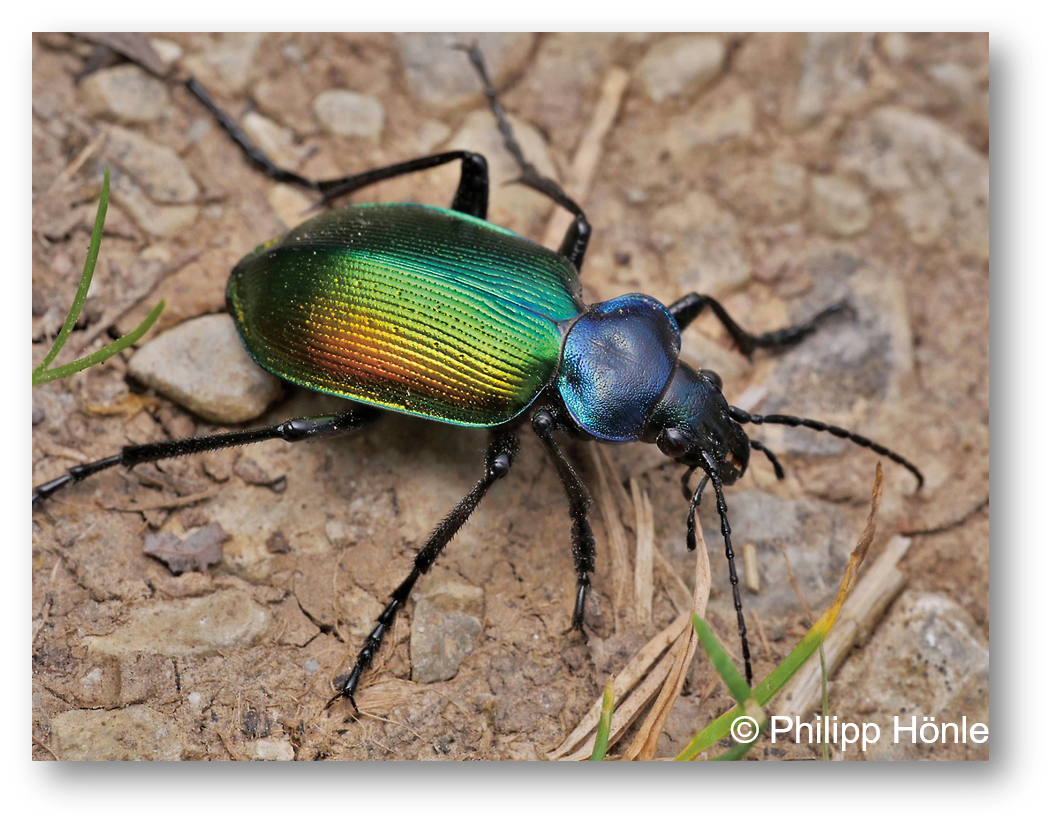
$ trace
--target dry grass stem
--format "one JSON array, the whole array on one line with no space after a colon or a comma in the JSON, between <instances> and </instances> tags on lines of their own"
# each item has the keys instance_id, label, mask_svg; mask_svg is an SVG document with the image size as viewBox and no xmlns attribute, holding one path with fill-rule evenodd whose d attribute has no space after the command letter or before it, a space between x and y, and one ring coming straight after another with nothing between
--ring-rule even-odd
<instances>
[{"instance_id":1,"label":"dry grass stem","mask_svg":"<svg viewBox=\"0 0 1054 826\"><path fill-rule=\"evenodd\" d=\"M589 445L590 453L599 481L599 504L612 551L612 599L616 634L621 632L622 615L626 605L626 592L630 574L628 542L619 517L612 491L613 483L609 480L614 479L614 487L620 487L616 477L611 477L605 468L598 445L594 442Z\"/></svg>"},{"instance_id":2,"label":"dry grass stem","mask_svg":"<svg viewBox=\"0 0 1054 826\"><path fill-rule=\"evenodd\" d=\"M652 606L654 594L654 530L654 513L646 491L642 490L636 478L631 478L630 483L633 502L636 514L636 531L637 539L634 572L634 593L637 622L643 626L649 626L652 621Z\"/></svg>"},{"instance_id":3,"label":"dry grass stem","mask_svg":"<svg viewBox=\"0 0 1054 826\"><path fill-rule=\"evenodd\" d=\"M760 579L757 560L757 550L754 543L745 543L743 546L744 570L744 576L746 588L754 593L760 592Z\"/></svg>"}]
</instances>

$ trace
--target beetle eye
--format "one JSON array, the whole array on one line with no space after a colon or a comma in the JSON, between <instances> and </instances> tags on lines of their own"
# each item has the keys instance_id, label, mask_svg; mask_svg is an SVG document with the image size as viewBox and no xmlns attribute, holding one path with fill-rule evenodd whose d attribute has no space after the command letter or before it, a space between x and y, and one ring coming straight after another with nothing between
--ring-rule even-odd
<instances>
[{"instance_id":1,"label":"beetle eye","mask_svg":"<svg viewBox=\"0 0 1054 826\"><path fill-rule=\"evenodd\" d=\"M723 383L719 374L712 370L707 369L703 369L698 371L700 375L715 384L719 390L723 389Z\"/></svg>"},{"instance_id":2,"label":"beetle eye","mask_svg":"<svg viewBox=\"0 0 1054 826\"><path fill-rule=\"evenodd\" d=\"M657 445L664 454L672 458L678 458L686 453L690 446L689 438L682 432L676 429L671 428L666 430L662 433L657 441Z\"/></svg>"}]
</instances>

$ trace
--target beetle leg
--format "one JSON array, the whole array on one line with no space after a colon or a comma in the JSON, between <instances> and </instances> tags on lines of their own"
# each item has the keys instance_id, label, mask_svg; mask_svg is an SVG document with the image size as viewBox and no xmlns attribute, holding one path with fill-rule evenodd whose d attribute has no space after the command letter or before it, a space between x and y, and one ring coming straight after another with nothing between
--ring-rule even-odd
<instances>
[{"instance_id":1,"label":"beetle leg","mask_svg":"<svg viewBox=\"0 0 1054 826\"><path fill-rule=\"evenodd\" d=\"M580 271L591 234L591 227L581 207L553 180L543 175L526 158L517 140L486 69L482 54L476 45L468 46L460 45L456 47L466 52L481 80L491 110L495 117L506 147L520 167L521 175L515 182L540 192L571 213L575 218L567 231L558 252L570 260L576 270Z\"/></svg>"},{"instance_id":2,"label":"beetle leg","mask_svg":"<svg viewBox=\"0 0 1054 826\"><path fill-rule=\"evenodd\" d=\"M182 82L186 87L213 116L217 122L242 151L250 165L261 171L273 180L283 183L290 183L312 189L316 188L314 182L294 172L279 167L261 150L253 142L229 114L222 110L213 100L205 88L195 78L191 77Z\"/></svg>"},{"instance_id":3,"label":"beetle leg","mask_svg":"<svg viewBox=\"0 0 1054 826\"><path fill-rule=\"evenodd\" d=\"M563 455L553 437L554 419L549 411L542 410L532 418L533 428L545 446L559 474L568 500L571 519L572 554L577 576L577 591L571 626L572 630L583 632L585 601L590 585L590 575L595 569L595 542L588 518L591 501L585 485Z\"/></svg>"},{"instance_id":4,"label":"beetle leg","mask_svg":"<svg viewBox=\"0 0 1054 826\"><path fill-rule=\"evenodd\" d=\"M826 308L804 323L765 333L755 336L743 330L730 316L720 303L710 296L700 295L693 292L670 305L668 309L682 331L697 318L705 309L710 308L733 339L738 350L750 359L756 349L780 348L797 344L816 331L819 324L828 317L844 311L852 311L847 301L844 300Z\"/></svg>"},{"instance_id":5,"label":"beetle leg","mask_svg":"<svg viewBox=\"0 0 1054 826\"><path fill-rule=\"evenodd\" d=\"M752 683L752 666L745 622L738 585L738 577L735 564L730 527L727 516L727 509L719 469L711 457L703 454L703 468L712 483L721 524L721 532L724 540L725 552L729 567L729 574L742 649L746 679L748 684ZM701 494L705 478L699 487L697 495Z\"/></svg>"},{"instance_id":6,"label":"beetle leg","mask_svg":"<svg viewBox=\"0 0 1054 826\"><path fill-rule=\"evenodd\" d=\"M487 215L489 192L489 179L487 163L485 157L477 153L464 150L455 150L411 160L373 170L332 180L316 182L313 186L323 195L319 205L381 181L432 168L458 160L462 161L461 176L451 209L485 220Z\"/></svg>"},{"instance_id":7,"label":"beetle leg","mask_svg":"<svg viewBox=\"0 0 1054 826\"><path fill-rule=\"evenodd\" d=\"M486 220L489 192L489 180L486 160L482 155L464 150L457 150L408 161L358 174L325 181L315 181L278 166L261 150L237 124L234 119L217 105L203 86L194 77L184 81L186 87L208 110L223 129L239 147L250 164L275 181L294 184L319 192L322 197L319 205L329 202L339 197L378 182L414 172L428 169L458 160L462 162L461 178L451 209Z\"/></svg>"},{"instance_id":8,"label":"beetle leg","mask_svg":"<svg viewBox=\"0 0 1054 826\"><path fill-rule=\"evenodd\" d=\"M179 440L123 447L119 454L100 460L71 468L62 476L33 488L32 501L34 505L48 498L62 488L117 464L129 468L139 464L275 439L294 442L317 437L349 433L362 427L376 419L380 411L366 407L356 407L342 413L322 416L291 419L277 425Z\"/></svg>"},{"instance_id":9,"label":"beetle leg","mask_svg":"<svg viewBox=\"0 0 1054 826\"><path fill-rule=\"evenodd\" d=\"M417 580L428 572L442 551L475 510L493 483L507 475L518 453L520 441L512 431L502 431L497 433L487 451L484 476L438 526L415 558L413 570L392 593L389 603L377 619L377 624L362 646L351 672L339 679L340 689L327 705L331 706L342 697L349 699L356 710L354 695L362 675L370 667L387 631L391 628L397 611L408 599Z\"/></svg>"},{"instance_id":10,"label":"beetle leg","mask_svg":"<svg viewBox=\"0 0 1054 826\"><path fill-rule=\"evenodd\" d=\"M572 263L576 270L580 272L591 233L591 226L583 213L576 215L568 229L558 251Z\"/></svg>"}]
</instances>

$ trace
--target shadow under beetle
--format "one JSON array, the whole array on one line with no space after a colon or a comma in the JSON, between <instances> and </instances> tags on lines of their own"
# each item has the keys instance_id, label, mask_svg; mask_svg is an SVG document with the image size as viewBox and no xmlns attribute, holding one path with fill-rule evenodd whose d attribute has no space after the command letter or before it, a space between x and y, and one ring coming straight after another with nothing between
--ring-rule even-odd
<instances>
[{"instance_id":1,"label":"shadow under beetle","mask_svg":"<svg viewBox=\"0 0 1054 826\"><path fill-rule=\"evenodd\" d=\"M334 698L351 699L401 605L496 481L508 474L518 454L517 427L528 419L558 471L568 501L577 592L570 627L581 632L595 553L588 491L554 439L555 432L606 442L645 441L687 468L681 486L688 501L687 545L695 549L695 513L708 480L714 487L748 682L752 669L723 490L745 472L753 449L764 453L781 479L784 473L774 453L745 433L742 424L778 424L827 432L870 449L906 467L923 484L921 472L905 458L860 435L821 422L784 415L755 415L727 404L718 374L680 362L680 331L710 308L743 354L797 344L845 304L831 306L803 324L755 336L744 331L713 298L692 293L669 306L637 293L586 307L578 278L592 229L582 209L553 181L544 177L524 158L476 48L465 49L480 77L506 146L521 167L520 183L546 195L575 217L556 253L486 221L489 185L486 158L470 151L450 151L330 181L312 181L274 165L192 77L184 82L255 165L271 178L316 190L324 203L377 182L456 161L462 163L460 180L450 209L407 204L360 204L326 211L250 252L235 267L228 283L227 304L246 349L263 368L295 384L364 404L341 414L287 420L274 426L123 448L119 454L79 466L33 490L34 504L99 471L273 439L295 441L351 432L369 424L383 408L464 427L488 427L492 434L480 480L434 531L415 558L413 570L394 591ZM697 468L705 474L693 491L689 481Z\"/></svg>"}]
</instances>

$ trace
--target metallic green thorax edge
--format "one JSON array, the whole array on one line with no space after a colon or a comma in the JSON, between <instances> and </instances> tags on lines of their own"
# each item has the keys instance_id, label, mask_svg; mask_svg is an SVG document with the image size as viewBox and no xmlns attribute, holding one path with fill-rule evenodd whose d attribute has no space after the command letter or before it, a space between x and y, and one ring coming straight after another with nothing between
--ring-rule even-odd
<instances>
[{"instance_id":1,"label":"metallic green thorax edge","mask_svg":"<svg viewBox=\"0 0 1054 826\"><path fill-rule=\"evenodd\" d=\"M293 383L336 396L462 426L494 426L508 422L526 410L552 380L559 364L561 343L560 323L575 318L583 310L577 273L566 259L534 242L482 220L450 210L409 204L365 204L329 211L258 247L237 264L228 283L228 305L247 352L265 369Z\"/></svg>"}]
</instances>

